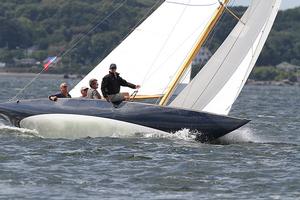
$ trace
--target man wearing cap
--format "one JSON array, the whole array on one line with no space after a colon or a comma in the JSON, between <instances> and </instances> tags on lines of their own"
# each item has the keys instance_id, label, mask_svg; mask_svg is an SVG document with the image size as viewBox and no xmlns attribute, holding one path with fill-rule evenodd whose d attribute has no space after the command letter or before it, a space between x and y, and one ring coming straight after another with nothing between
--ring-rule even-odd
<instances>
[{"instance_id":1,"label":"man wearing cap","mask_svg":"<svg viewBox=\"0 0 300 200\"><path fill-rule=\"evenodd\" d=\"M87 93L89 88L85 86L83 86L83 88L82 86L80 91L81 93L81 97L79 98L87 98Z\"/></svg>"},{"instance_id":2,"label":"man wearing cap","mask_svg":"<svg viewBox=\"0 0 300 200\"><path fill-rule=\"evenodd\" d=\"M61 83L60 86L60 93L53 95L51 95L50 94L49 99L53 101L57 101L58 98L71 98L71 96L68 92L68 87L67 83Z\"/></svg>"},{"instance_id":3,"label":"man wearing cap","mask_svg":"<svg viewBox=\"0 0 300 200\"><path fill-rule=\"evenodd\" d=\"M101 96L97 90L98 87L98 83L97 79L90 79L89 83L90 87L90 89L88 89L87 94L87 98L92 99L101 99Z\"/></svg>"},{"instance_id":4,"label":"man wearing cap","mask_svg":"<svg viewBox=\"0 0 300 200\"><path fill-rule=\"evenodd\" d=\"M109 74L108 74L103 78L101 86L101 90L103 95L106 100L112 102L112 103L124 101L122 100L129 100L129 96L130 97L128 92L124 93L120 93L120 86L131 87L129 88L135 89L139 89L140 87L139 85L135 85L126 81L119 76L119 73L116 72L117 68L116 64L111 64L109 68Z\"/></svg>"}]
</instances>

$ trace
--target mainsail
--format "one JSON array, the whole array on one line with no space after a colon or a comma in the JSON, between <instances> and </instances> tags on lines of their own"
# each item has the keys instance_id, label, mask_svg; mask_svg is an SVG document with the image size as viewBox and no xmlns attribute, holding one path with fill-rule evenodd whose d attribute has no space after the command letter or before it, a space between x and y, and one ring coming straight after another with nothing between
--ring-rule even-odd
<instances>
[{"instance_id":1,"label":"mainsail","mask_svg":"<svg viewBox=\"0 0 300 200\"><path fill-rule=\"evenodd\" d=\"M73 97L80 97L80 87L87 86L90 79L95 77L100 83L102 79L108 72L108 68L111 63L116 63L118 67L118 71L122 77L131 82L142 86L138 94L141 95L154 95L158 96L163 94L166 88L172 81L178 69L181 67L201 35L206 31L209 23L221 6L219 0L167 0L140 25L117 47L80 82L70 92ZM229 0L224 0L220 2L226 2Z\"/></svg>"},{"instance_id":2,"label":"mainsail","mask_svg":"<svg viewBox=\"0 0 300 200\"><path fill-rule=\"evenodd\" d=\"M251 71L254 66L266 40L273 24L280 6L281 0L252 0L251 4L239 22L224 42L204 67L185 89L169 104L171 106L209 112L219 114L227 115L236 99L241 91Z\"/></svg>"}]
</instances>

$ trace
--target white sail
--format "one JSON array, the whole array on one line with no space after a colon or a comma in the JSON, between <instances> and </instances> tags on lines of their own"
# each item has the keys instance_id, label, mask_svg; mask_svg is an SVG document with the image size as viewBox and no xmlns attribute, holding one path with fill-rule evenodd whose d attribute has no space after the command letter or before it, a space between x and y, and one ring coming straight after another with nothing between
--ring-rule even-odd
<instances>
[{"instance_id":1,"label":"white sail","mask_svg":"<svg viewBox=\"0 0 300 200\"><path fill-rule=\"evenodd\" d=\"M169 105L182 108L194 109L219 114L227 115L245 83L251 71L254 66L266 40L273 24L280 6L281 0L252 0L251 4L243 16L241 20L236 26L224 42L204 67L193 80Z\"/></svg>"},{"instance_id":2,"label":"white sail","mask_svg":"<svg viewBox=\"0 0 300 200\"><path fill-rule=\"evenodd\" d=\"M200 36L203 32L214 15L220 5L219 0L167 0L140 25L116 48L81 81L72 89L70 93L74 97L80 96L80 87L87 86L90 79L95 77L101 83L102 79L108 72L109 64L116 63L121 77L132 83L141 85L138 95L162 95L165 89L171 81L173 77L184 61ZM129 91L129 88L125 88L125 91Z\"/></svg>"}]
</instances>

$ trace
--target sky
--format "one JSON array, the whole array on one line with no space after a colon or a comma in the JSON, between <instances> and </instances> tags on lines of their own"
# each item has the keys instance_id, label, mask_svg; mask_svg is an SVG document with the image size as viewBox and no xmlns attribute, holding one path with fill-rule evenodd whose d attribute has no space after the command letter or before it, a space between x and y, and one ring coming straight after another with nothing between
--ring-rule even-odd
<instances>
[{"instance_id":1,"label":"sky","mask_svg":"<svg viewBox=\"0 0 300 200\"><path fill-rule=\"evenodd\" d=\"M285 10L286 9L293 8L299 6L300 6L300 0L282 0L281 7L281 9ZM233 4L235 5L247 5L249 4L249 0L230 0L235 3Z\"/></svg>"}]
</instances>

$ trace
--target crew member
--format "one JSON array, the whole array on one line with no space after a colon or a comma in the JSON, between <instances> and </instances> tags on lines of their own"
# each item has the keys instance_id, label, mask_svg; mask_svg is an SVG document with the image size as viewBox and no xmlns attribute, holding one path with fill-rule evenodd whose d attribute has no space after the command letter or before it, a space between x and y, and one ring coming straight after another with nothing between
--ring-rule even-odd
<instances>
[{"instance_id":1,"label":"crew member","mask_svg":"<svg viewBox=\"0 0 300 200\"><path fill-rule=\"evenodd\" d=\"M117 68L116 64L111 64L109 68L109 74L108 74L104 77L103 78L101 86L101 90L103 95L106 100L112 102L112 103L124 101L122 100L129 100L130 97L128 92L120 93L120 86L124 86L129 87L133 89L139 89L140 87L140 85L135 85L126 81L119 76L119 73L116 72Z\"/></svg>"},{"instance_id":2,"label":"crew member","mask_svg":"<svg viewBox=\"0 0 300 200\"><path fill-rule=\"evenodd\" d=\"M92 99L101 99L101 96L97 90L98 86L98 82L97 79L92 79L89 81L90 89L88 89L87 94L87 98Z\"/></svg>"},{"instance_id":3,"label":"crew member","mask_svg":"<svg viewBox=\"0 0 300 200\"><path fill-rule=\"evenodd\" d=\"M68 92L68 87L67 83L63 82L65 83L61 83L60 86L60 93L53 95L51 95L50 94L49 99L53 101L57 101L58 98L71 98L71 96Z\"/></svg>"},{"instance_id":4,"label":"crew member","mask_svg":"<svg viewBox=\"0 0 300 200\"><path fill-rule=\"evenodd\" d=\"M89 88L85 86L83 86L83 88L82 86L80 91L81 93L81 97L79 98L87 98L87 93Z\"/></svg>"}]
</instances>

